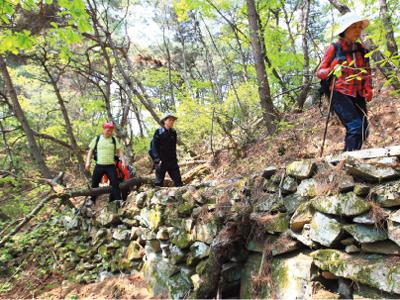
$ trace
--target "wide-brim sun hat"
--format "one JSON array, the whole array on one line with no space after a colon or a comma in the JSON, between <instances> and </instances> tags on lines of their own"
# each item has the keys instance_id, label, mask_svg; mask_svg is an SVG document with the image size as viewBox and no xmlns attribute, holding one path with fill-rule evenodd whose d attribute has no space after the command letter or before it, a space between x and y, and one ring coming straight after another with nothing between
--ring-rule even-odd
<instances>
[{"instance_id":1,"label":"wide-brim sun hat","mask_svg":"<svg viewBox=\"0 0 400 300\"><path fill-rule=\"evenodd\" d=\"M369 19L356 13L347 13L339 18L338 22L339 24L339 28L335 31L334 35L336 36L341 34L342 33L353 24L360 22L362 22L363 26L363 30L364 29L369 25Z\"/></svg>"},{"instance_id":2,"label":"wide-brim sun hat","mask_svg":"<svg viewBox=\"0 0 400 300\"><path fill-rule=\"evenodd\" d=\"M173 118L175 120L179 119L175 116L175 115L171 113L166 113L168 114L165 114L163 118L161 120L162 123L169 118Z\"/></svg>"}]
</instances>

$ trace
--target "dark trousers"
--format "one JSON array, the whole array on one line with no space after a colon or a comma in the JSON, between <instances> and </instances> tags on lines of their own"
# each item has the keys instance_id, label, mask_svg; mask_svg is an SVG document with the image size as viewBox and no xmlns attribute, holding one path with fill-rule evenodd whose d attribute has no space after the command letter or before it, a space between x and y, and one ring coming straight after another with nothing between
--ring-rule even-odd
<instances>
[{"instance_id":1,"label":"dark trousers","mask_svg":"<svg viewBox=\"0 0 400 300\"><path fill-rule=\"evenodd\" d=\"M155 170L156 176L155 186L159 186L162 187L164 183L164 178L167 171L169 175L174 182L175 186L179 187L183 185L182 181L179 167L177 162L172 162L168 163L163 161Z\"/></svg>"},{"instance_id":2,"label":"dark trousers","mask_svg":"<svg viewBox=\"0 0 400 300\"><path fill-rule=\"evenodd\" d=\"M96 188L99 187L99 183L100 183L103 176L103 175L107 175L108 178L110 182L111 187L112 187L110 199L115 200L120 200L122 199L121 194L119 187L119 183L120 183L117 177L117 173L114 164L110 165L100 165L96 164L96 165L93 172L92 179L92 188ZM96 196L92 196L91 198L93 202L94 201L96 200Z\"/></svg>"},{"instance_id":3,"label":"dark trousers","mask_svg":"<svg viewBox=\"0 0 400 300\"><path fill-rule=\"evenodd\" d=\"M367 113L366 102L363 96L352 97L335 91L334 92L332 100L333 109L336 114L346 129L345 143L345 147L344 151L352 151L361 149L362 145L368 134L368 126Z\"/></svg>"},{"instance_id":4,"label":"dark trousers","mask_svg":"<svg viewBox=\"0 0 400 300\"><path fill-rule=\"evenodd\" d=\"M124 190L120 190L122 199L124 201L126 200L130 192L130 190L128 189L122 189ZM110 203L111 201L116 200L113 197L112 193L110 193L109 198ZM125 180L124 179L120 179L120 178L118 179L119 183L121 183Z\"/></svg>"}]
</instances>

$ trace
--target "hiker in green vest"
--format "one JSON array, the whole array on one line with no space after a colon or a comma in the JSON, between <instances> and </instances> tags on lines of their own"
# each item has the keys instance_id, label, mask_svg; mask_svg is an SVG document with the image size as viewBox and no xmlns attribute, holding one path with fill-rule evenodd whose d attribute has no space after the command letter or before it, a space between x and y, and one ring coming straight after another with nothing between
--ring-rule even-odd
<instances>
[{"instance_id":1,"label":"hiker in green vest","mask_svg":"<svg viewBox=\"0 0 400 300\"><path fill-rule=\"evenodd\" d=\"M119 183L115 164L115 160L119 157L122 162L122 168L125 168L126 164L121 145L117 139L113 137L114 124L112 122L103 123L103 133L92 140L89 146L89 150L87 156L85 168L88 172L90 169L90 165L92 154L96 163L92 177L92 188L98 188L104 174L108 176L112 189L110 198L116 201L122 201L121 192L119 188ZM94 204L97 196L92 196L90 200L85 204L89 206Z\"/></svg>"}]
</instances>

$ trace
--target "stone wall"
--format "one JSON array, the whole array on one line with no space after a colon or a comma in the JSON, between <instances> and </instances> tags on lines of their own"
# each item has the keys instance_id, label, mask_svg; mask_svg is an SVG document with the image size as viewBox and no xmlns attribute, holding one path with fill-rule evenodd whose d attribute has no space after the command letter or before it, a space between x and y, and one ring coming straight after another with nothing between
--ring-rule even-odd
<instances>
[{"instance_id":1,"label":"stone wall","mask_svg":"<svg viewBox=\"0 0 400 300\"><path fill-rule=\"evenodd\" d=\"M131 193L125 205L118 210L114 203L106 206L94 217L90 218L74 212L50 220L53 227L51 235L46 237L46 243L53 253L48 255L54 267L68 277L81 282L90 282L121 273L143 272L149 287L155 295L173 298L198 298L215 297L217 292L222 297L261 298L352 298L356 299L389 297L400 298L400 209L400 173L385 161L364 163L348 160L336 166L305 160L289 164L286 169L266 168L263 174L235 178L220 182L210 182L178 188L165 188ZM17 257L27 246L15 247L13 255ZM18 236L12 242L17 246ZM50 264L44 258L41 264Z\"/></svg>"}]
</instances>

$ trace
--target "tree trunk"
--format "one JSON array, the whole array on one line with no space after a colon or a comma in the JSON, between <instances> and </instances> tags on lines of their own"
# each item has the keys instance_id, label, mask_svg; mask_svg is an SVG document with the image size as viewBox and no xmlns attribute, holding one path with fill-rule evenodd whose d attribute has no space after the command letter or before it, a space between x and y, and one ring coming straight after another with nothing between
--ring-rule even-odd
<instances>
[{"instance_id":1,"label":"tree trunk","mask_svg":"<svg viewBox=\"0 0 400 300\"><path fill-rule=\"evenodd\" d=\"M162 30L163 34L163 42L166 53L167 58L168 70L168 76L170 95L171 99L174 106L174 109L176 109L175 105L174 88L172 82L172 73L171 58L169 46L169 39L166 37L165 32L165 25L164 25Z\"/></svg>"},{"instance_id":2,"label":"tree trunk","mask_svg":"<svg viewBox=\"0 0 400 300\"><path fill-rule=\"evenodd\" d=\"M43 158L42 154L34 137L34 135L22 108L20 105L16 91L9 73L3 56L0 54L0 68L2 72L4 81L12 102L12 108L16 117L21 124L25 134L28 141L30 152L40 171L42 175L46 178L52 178L51 173L46 164Z\"/></svg>"},{"instance_id":3,"label":"tree trunk","mask_svg":"<svg viewBox=\"0 0 400 300\"><path fill-rule=\"evenodd\" d=\"M45 60L41 61L41 62L44 69L49 78L51 84L53 88L57 98L59 106L63 116L67 133L71 144L72 149L78 161L78 165L80 172L90 179L90 173L85 170L85 164L80 150L75 137L66 106L64 100L58 87L57 82L47 66Z\"/></svg>"},{"instance_id":4,"label":"tree trunk","mask_svg":"<svg viewBox=\"0 0 400 300\"><path fill-rule=\"evenodd\" d=\"M12 152L7 140L6 133L2 122L0 119L0 129L2 133L3 142L6 150L7 155L9 159L10 164L10 168L8 169L15 170L14 162L13 159Z\"/></svg>"},{"instance_id":5,"label":"tree trunk","mask_svg":"<svg viewBox=\"0 0 400 300\"><path fill-rule=\"evenodd\" d=\"M380 12L380 18L382 19L384 27L386 31L386 33L387 47L392 57L393 56L397 54L398 54L398 48L394 35L393 27L390 14L389 13L386 0L379 0Z\"/></svg>"},{"instance_id":6,"label":"tree trunk","mask_svg":"<svg viewBox=\"0 0 400 300\"><path fill-rule=\"evenodd\" d=\"M265 55L264 46L261 42L259 26L258 21L259 17L255 7L255 0L247 0L247 5L248 19L250 27L250 31L251 41L255 62L255 66L257 77L260 102L261 106L263 110L263 118L266 125L269 133L273 133L275 129L275 125L273 123L276 117L275 111L271 97L270 88L266 71L264 60Z\"/></svg>"},{"instance_id":7,"label":"tree trunk","mask_svg":"<svg viewBox=\"0 0 400 300\"><path fill-rule=\"evenodd\" d=\"M302 38L302 44L304 61L303 72L303 87L297 100L297 104L300 109L302 109L305 102L311 86L311 81L312 77L310 73L309 66L309 52L307 36L308 27L308 23L310 8L310 0L304 0L302 7L302 31L303 29Z\"/></svg>"}]
</instances>

